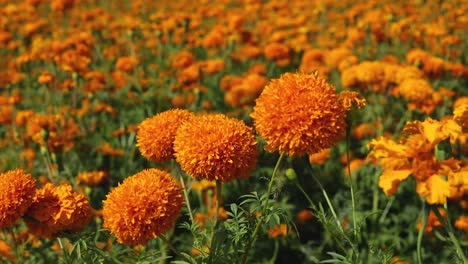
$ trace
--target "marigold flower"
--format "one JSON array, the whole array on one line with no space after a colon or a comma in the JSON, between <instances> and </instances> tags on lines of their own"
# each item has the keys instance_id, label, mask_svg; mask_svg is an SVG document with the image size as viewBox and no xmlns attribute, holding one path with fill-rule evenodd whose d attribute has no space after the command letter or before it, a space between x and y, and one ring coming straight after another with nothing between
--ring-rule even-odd
<instances>
[{"instance_id":1,"label":"marigold flower","mask_svg":"<svg viewBox=\"0 0 468 264\"><path fill-rule=\"evenodd\" d=\"M300 211L299 211L296 216L296 223L303 225L312 220L314 217L313 213L308 209L304 209Z\"/></svg>"},{"instance_id":2,"label":"marigold flower","mask_svg":"<svg viewBox=\"0 0 468 264\"><path fill-rule=\"evenodd\" d=\"M156 169L146 169L124 180L124 182L114 189L107 195L107 199L103 203L103 214L104 222L103 226L109 230L116 237L119 242L129 245L143 245L149 240L156 237L169 229L173 226L181 211L183 204L183 200L182 191L178 184L169 173Z\"/></svg>"},{"instance_id":3,"label":"marigold flower","mask_svg":"<svg viewBox=\"0 0 468 264\"><path fill-rule=\"evenodd\" d=\"M456 220L455 224L455 228L456 227L461 230L468 231L468 217L466 216L461 216Z\"/></svg>"},{"instance_id":4,"label":"marigold flower","mask_svg":"<svg viewBox=\"0 0 468 264\"><path fill-rule=\"evenodd\" d=\"M88 172L83 172L81 173L76 177L77 183L82 183L88 186L93 187L94 187L107 183L109 179L108 173L105 171L90 171Z\"/></svg>"},{"instance_id":5,"label":"marigold flower","mask_svg":"<svg viewBox=\"0 0 468 264\"><path fill-rule=\"evenodd\" d=\"M247 177L256 167L258 151L256 145L256 140L252 128L248 127L241 121L233 119L221 114L209 114L196 117L185 123L177 131L174 143L175 156L182 169L195 178L199 178L211 180L219 180L224 182L239 178Z\"/></svg>"},{"instance_id":6,"label":"marigold flower","mask_svg":"<svg viewBox=\"0 0 468 264\"><path fill-rule=\"evenodd\" d=\"M427 233L432 233L434 229L441 228L442 228L442 224L439 220L439 219L433 211L431 211L428 216L427 222L426 225L424 232ZM446 218L446 213L444 209L440 208L438 208L439 213L440 213L443 218ZM417 230L419 230L422 226L422 218L417 224Z\"/></svg>"},{"instance_id":7,"label":"marigold flower","mask_svg":"<svg viewBox=\"0 0 468 264\"><path fill-rule=\"evenodd\" d=\"M171 160L174 156L174 141L177 130L183 123L194 117L194 114L187 110L177 109L172 109L158 114L150 118L145 119L139 126L137 133L137 146L144 157L149 160L162 162Z\"/></svg>"},{"instance_id":8,"label":"marigold flower","mask_svg":"<svg viewBox=\"0 0 468 264\"><path fill-rule=\"evenodd\" d=\"M262 93L256 101L256 105L252 114L257 131L267 142L266 150L273 152L277 150L281 153L286 153L291 156L296 154L301 155L315 153L325 148L330 147L340 139L346 127L346 110L341 103L340 97L336 93L335 88L318 75L299 73L286 73L278 79L274 79L264 89Z\"/></svg>"},{"instance_id":9,"label":"marigold flower","mask_svg":"<svg viewBox=\"0 0 468 264\"><path fill-rule=\"evenodd\" d=\"M36 184L35 180L32 176L21 169L17 169L15 170L11 170L0 174L0 230L7 227L11 226L15 221L23 216L28 208L32 204L36 189Z\"/></svg>"},{"instance_id":10,"label":"marigold flower","mask_svg":"<svg viewBox=\"0 0 468 264\"><path fill-rule=\"evenodd\" d=\"M290 232L286 224L281 224L271 227L268 231L268 236L271 238L275 238L285 236L289 234Z\"/></svg>"},{"instance_id":11,"label":"marigold flower","mask_svg":"<svg viewBox=\"0 0 468 264\"><path fill-rule=\"evenodd\" d=\"M331 150L330 148L326 148L316 153L310 154L309 157L309 162L312 164L322 165L326 163L330 157Z\"/></svg>"},{"instance_id":12,"label":"marigold flower","mask_svg":"<svg viewBox=\"0 0 468 264\"><path fill-rule=\"evenodd\" d=\"M48 182L43 188L37 191L32 204L29 208L26 214L28 218L26 222L30 232L40 237L51 238L60 236L62 232L79 232L92 220L92 209L87 198L83 195L73 191L71 185L68 184L56 186Z\"/></svg>"}]
</instances>

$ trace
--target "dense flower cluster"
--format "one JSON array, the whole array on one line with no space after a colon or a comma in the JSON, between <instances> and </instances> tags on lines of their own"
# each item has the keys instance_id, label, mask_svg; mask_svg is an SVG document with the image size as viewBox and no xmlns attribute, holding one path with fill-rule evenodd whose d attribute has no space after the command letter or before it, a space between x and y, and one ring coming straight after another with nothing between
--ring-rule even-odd
<instances>
[{"instance_id":1,"label":"dense flower cluster","mask_svg":"<svg viewBox=\"0 0 468 264\"><path fill-rule=\"evenodd\" d=\"M173 109L158 114L143 121L139 126L137 134L137 145L140 151L145 158L151 161L166 161L171 160L174 156L174 148L173 146L176 133L178 128L185 122L194 117L194 114L186 110L178 109Z\"/></svg>"},{"instance_id":2,"label":"dense flower cluster","mask_svg":"<svg viewBox=\"0 0 468 264\"><path fill-rule=\"evenodd\" d=\"M18 219L22 217L33 202L33 198L36 192L36 181L31 175L20 169L13 170L0 174L0 229L8 227L15 223Z\"/></svg>"},{"instance_id":3,"label":"dense flower cluster","mask_svg":"<svg viewBox=\"0 0 468 264\"><path fill-rule=\"evenodd\" d=\"M265 88L257 100L252 114L257 132L267 141L266 149L270 151L278 151L282 153L286 153L291 156L296 154L300 155L317 153L325 148L329 148L341 138L346 128L346 116L353 103L354 99L358 98L357 94L349 93L344 93L342 98L336 92L336 88L316 74L294 73L286 73L278 79L273 79ZM362 106L364 102L357 99L357 106Z\"/></svg>"},{"instance_id":4,"label":"dense flower cluster","mask_svg":"<svg viewBox=\"0 0 468 264\"><path fill-rule=\"evenodd\" d=\"M86 197L73 191L71 185L62 185L58 186L48 183L41 189L37 191L33 201L26 214L27 216L26 223L31 233L35 234L36 236L50 238L58 236L63 236L63 232L79 232L92 220L92 210Z\"/></svg>"},{"instance_id":5,"label":"dense flower cluster","mask_svg":"<svg viewBox=\"0 0 468 264\"><path fill-rule=\"evenodd\" d=\"M258 151L256 145L257 143L252 128L246 126L243 122L226 116L221 114L207 114L198 116L183 124L177 132L174 143L174 147L176 159L183 170L193 177L211 180L230 181L234 179L249 177L251 172L256 168Z\"/></svg>"},{"instance_id":6,"label":"dense flower cluster","mask_svg":"<svg viewBox=\"0 0 468 264\"><path fill-rule=\"evenodd\" d=\"M103 204L103 214L104 222L103 226L109 230L116 237L119 242L130 245L142 245L173 227L181 211L183 203L182 191L178 184L169 173L156 169L146 169L128 178L121 184L110 192Z\"/></svg>"}]
</instances>

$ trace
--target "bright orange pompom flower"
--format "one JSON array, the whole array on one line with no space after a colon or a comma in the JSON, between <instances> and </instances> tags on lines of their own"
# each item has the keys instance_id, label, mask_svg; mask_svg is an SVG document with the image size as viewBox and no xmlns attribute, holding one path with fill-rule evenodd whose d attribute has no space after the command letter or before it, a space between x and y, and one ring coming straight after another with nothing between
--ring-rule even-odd
<instances>
[{"instance_id":1,"label":"bright orange pompom flower","mask_svg":"<svg viewBox=\"0 0 468 264\"><path fill-rule=\"evenodd\" d=\"M183 204L183 200L182 191L178 184L169 173L156 169L146 169L128 178L121 184L110 192L103 204L103 214L104 222L103 226L109 230L117 239L121 243L129 245L142 245L147 243L151 239L165 232L173 226L181 211Z\"/></svg>"},{"instance_id":2,"label":"bright orange pompom flower","mask_svg":"<svg viewBox=\"0 0 468 264\"><path fill-rule=\"evenodd\" d=\"M316 74L294 73L286 73L278 79L273 79L265 88L257 100L252 114L257 132L267 141L266 149L271 152L278 151L292 156L296 154L300 155L316 153L325 148L330 147L340 139L345 129L347 109L343 105L340 97L336 92L335 87Z\"/></svg>"},{"instance_id":3,"label":"bright orange pompom flower","mask_svg":"<svg viewBox=\"0 0 468 264\"><path fill-rule=\"evenodd\" d=\"M256 140L252 129L246 125L241 121L228 117L222 114L209 114L196 117L188 122L184 123L177 132L174 144L175 155L178 162L183 170L193 177L211 180L218 180L225 182L235 179L248 177L249 175L256 167L258 151L256 145Z\"/></svg>"},{"instance_id":4,"label":"bright orange pompom flower","mask_svg":"<svg viewBox=\"0 0 468 264\"><path fill-rule=\"evenodd\" d=\"M12 225L16 220L22 217L33 201L36 190L36 185L35 180L32 176L21 169L13 170L0 174L0 229L2 229Z\"/></svg>"},{"instance_id":5,"label":"bright orange pompom flower","mask_svg":"<svg viewBox=\"0 0 468 264\"><path fill-rule=\"evenodd\" d=\"M65 185L55 186L48 182L43 188L37 191L32 204L26 214L28 217L26 223L31 233L39 237L50 238L61 236L61 232L79 232L92 220L92 210L86 197L83 195L73 191L71 185Z\"/></svg>"},{"instance_id":6,"label":"bright orange pompom flower","mask_svg":"<svg viewBox=\"0 0 468 264\"><path fill-rule=\"evenodd\" d=\"M173 144L176 132L180 125L194 116L195 115L187 110L177 109L173 109L158 114L145 120L139 125L137 133L137 146L144 157L151 161L160 161L158 162L168 161L172 159L174 155Z\"/></svg>"}]
</instances>

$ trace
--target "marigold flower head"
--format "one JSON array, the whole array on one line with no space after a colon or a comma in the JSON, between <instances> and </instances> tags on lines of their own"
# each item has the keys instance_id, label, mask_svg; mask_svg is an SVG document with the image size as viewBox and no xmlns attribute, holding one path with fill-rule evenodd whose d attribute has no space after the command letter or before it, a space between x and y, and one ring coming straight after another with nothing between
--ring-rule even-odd
<instances>
[{"instance_id":1,"label":"marigold flower head","mask_svg":"<svg viewBox=\"0 0 468 264\"><path fill-rule=\"evenodd\" d=\"M309 162L312 164L322 165L326 163L330 157L331 149L329 148L325 148L327 149L322 149L321 151L309 155Z\"/></svg>"},{"instance_id":2,"label":"marigold flower head","mask_svg":"<svg viewBox=\"0 0 468 264\"><path fill-rule=\"evenodd\" d=\"M183 198L181 189L178 184L169 173L156 169L146 169L128 178L121 184L115 188L107 195L107 199L103 203L103 214L104 222L103 226L108 229L114 235L120 243L131 245L143 245L149 240L156 237L169 229L173 226L181 211L183 204Z\"/></svg>"},{"instance_id":3,"label":"marigold flower head","mask_svg":"<svg viewBox=\"0 0 468 264\"><path fill-rule=\"evenodd\" d=\"M339 95L335 93L335 88L322 78L315 74L295 73L286 73L279 78L271 81L265 88L257 100L252 115L257 131L267 142L266 149L271 152L276 151L287 154L291 156L296 154L301 155L315 153L325 148L329 148L340 139L345 129L347 109L344 108Z\"/></svg>"},{"instance_id":4,"label":"marigold flower head","mask_svg":"<svg viewBox=\"0 0 468 264\"><path fill-rule=\"evenodd\" d=\"M60 236L62 232L79 232L92 220L92 209L87 198L83 195L73 191L71 185L68 184L56 186L48 182L43 188L37 191L32 204L29 208L26 214L29 218L25 220L30 232L40 237L51 238Z\"/></svg>"},{"instance_id":5,"label":"marigold flower head","mask_svg":"<svg viewBox=\"0 0 468 264\"><path fill-rule=\"evenodd\" d=\"M187 110L177 109L173 109L158 114L150 118L148 118L141 123L137 132L137 146L144 157L151 161L157 161L161 162L171 160L174 156L174 149L173 144L177 130L184 122L194 117L194 114Z\"/></svg>"},{"instance_id":6,"label":"marigold flower head","mask_svg":"<svg viewBox=\"0 0 468 264\"><path fill-rule=\"evenodd\" d=\"M183 124L176 133L174 144L175 156L182 169L195 178L199 178L211 180L219 180L224 182L239 178L247 177L256 167L258 151L256 145L256 140L252 128L246 126L243 122L226 116L221 114L207 114L198 116Z\"/></svg>"},{"instance_id":7,"label":"marigold flower head","mask_svg":"<svg viewBox=\"0 0 468 264\"><path fill-rule=\"evenodd\" d=\"M466 231L468 231L468 216L461 216L456 220L455 224L455 228L456 227L461 230Z\"/></svg>"},{"instance_id":8,"label":"marigold flower head","mask_svg":"<svg viewBox=\"0 0 468 264\"><path fill-rule=\"evenodd\" d=\"M93 187L94 187L107 183L109 179L109 174L105 171L90 171L86 172L81 172L76 178L78 183L82 183L88 186Z\"/></svg>"},{"instance_id":9,"label":"marigold flower head","mask_svg":"<svg viewBox=\"0 0 468 264\"><path fill-rule=\"evenodd\" d=\"M10 226L18 219L23 216L26 211L33 201L36 190L36 183L34 178L21 169L17 169L15 170L11 170L0 174L0 230Z\"/></svg>"},{"instance_id":10,"label":"marigold flower head","mask_svg":"<svg viewBox=\"0 0 468 264\"><path fill-rule=\"evenodd\" d=\"M271 227L268 231L268 236L271 238L276 238L284 236L286 236L290 233L290 229L289 231L288 228L286 224L282 224Z\"/></svg>"}]
</instances>

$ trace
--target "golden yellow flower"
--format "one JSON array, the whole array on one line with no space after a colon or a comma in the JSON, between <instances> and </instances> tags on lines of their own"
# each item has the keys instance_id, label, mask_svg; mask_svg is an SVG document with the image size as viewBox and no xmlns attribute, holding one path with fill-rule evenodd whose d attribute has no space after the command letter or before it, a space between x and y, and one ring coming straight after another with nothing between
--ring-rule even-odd
<instances>
[{"instance_id":1,"label":"golden yellow flower","mask_svg":"<svg viewBox=\"0 0 468 264\"><path fill-rule=\"evenodd\" d=\"M267 142L266 149L271 152L276 151L287 154L291 156L296 154L300 155L316 153L325 148L329 148L341 138L346 126L346 115L347 111L343 106L339 96L332 85L322 78L315 74L294 73L286 73L278 79L274 79L267 85L258 99L251 115L254 119L257 131Z\"/></svg>"},{"instance_id":2,"label":"golden yellow flower","mask_svg":"<svg viewBox=\"0 0 468 264\"><path fill-rule=\"evenodd\" d=\"M187 110L177 109L172 109L158 114L150 118L145 119L139 126L137 133L137 146L144 157L151 161L157 161L161 162L171 160L174 156L174 139L178 128L186 121L194 117L194 114Z\"/></svg>"},{"instance_id":3,"label":"golden yellow flower","mask_svg":"<svg viewBox=\"0 0 468 264\"><path fill-rule=\"evenodd\" d=\"M35 180L32 176L21 169L17 169L15 170L11 170L0 174L0 229L2 229L11 226L18 219L23 216L26 211L33 201L36 190L36 184Z\"/></svg>"},{"instance_id":4,"label":"golden yellow flower","mask_svg":"<svg viewBox=\"0 0 468 264\"><path fill-rule=\"evenodd\" d=\"M181 211L183 204L183 200L182 191L178 184L169 173L156 169L146 169L128 178L121 184L110 192L103 204L103 214L104 222L103 226L109 230L117 239L121 243L132 245L143 245L149 240L156 237L169 229L173 226Z\"/></svg>"},{"instance_id":5,"label":"golden yellow flower","mask_svg":"<svg viewBox=\"0 0 468 264\"><path fill-rule=\"evenodd\" d=\"M182 169L195 178L199 178L211 180L219 180L224 182L239 178L247 177L256 167L258 151L256 145L256 139L252 129L240 121L221 114L206 114L194 118L182 125L177 132L174 143L175 156Z\"/></svg>"},{"instance_id":6,"label":"golden yellow flower","mask_svg":"<svg viewBox=\"0 0 468 264\"><path fill-rule=\"evenodd\" d=\"M79 232L92 220L92 210L86 197L83 195L73 191L71 185L67 185L54 186L53 184L47 183L43 188L37 191L32 204L29 208L26 214L29 218L25 220L30 232L40 237L51 238L61 236L61 232Z\"/></svg>"}]
</instances>

